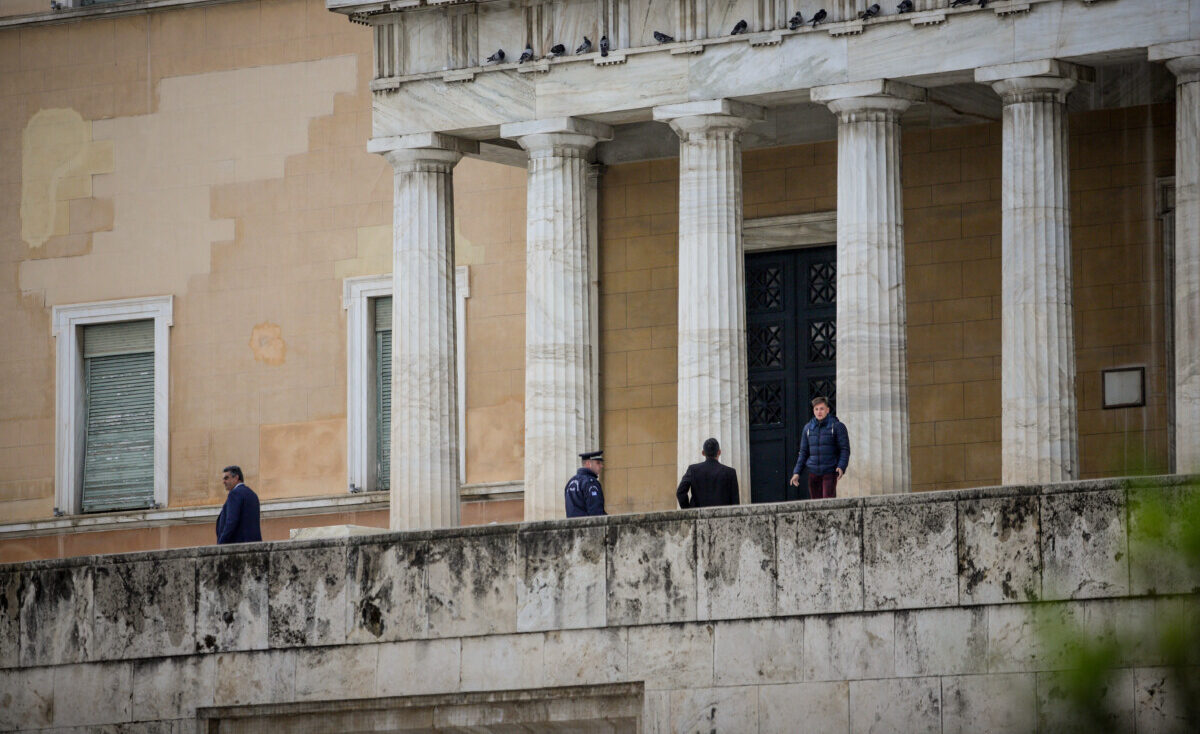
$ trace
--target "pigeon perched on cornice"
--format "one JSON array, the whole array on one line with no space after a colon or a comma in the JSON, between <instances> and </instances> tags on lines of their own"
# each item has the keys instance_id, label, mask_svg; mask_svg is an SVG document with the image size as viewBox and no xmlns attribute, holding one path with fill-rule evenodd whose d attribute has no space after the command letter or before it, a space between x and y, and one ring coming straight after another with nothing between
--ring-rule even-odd
<instances>
[{"instance_id":1,"label":"pigeon perched on cornice","mask_svg":"<svg viewBox=\"0 0 1200 734\"><path fill-rule=\"evenodd\" d=\"M607 57L609 53L610 46L609 41L606 35L603 35L600 40L599 44L600 52L602 57Z\"/></svg>"},{"instance_id":2,"label":"pigeon perched on cornice","mask_svg":"<svg viewBox=\"0 0 1200 734\"><path fill-rule=\"evenodd\" d=\"M980 8L986 8L989 1L990 0L979 0L978 4Z\"/></svg>"},{"instance_id":3,"label":"pigeon perched on cornice","mask_svg":"<svg viewBox=\"0 0 1200 734\"><path fill-rule=\"evenodd\" d=\"M914 8L913 0L903 0L897 7L899 13L902 14L913 12Z\"/></svg>"},{"instance_id":4,"label":"pigeon perched on cornice","mask_svg":"<svg viewBox=\"0 0 1200 734\"><path fill-rule=\"evenodd\" d=\"M552 46L549 52L546 56L546 58L554 58L562 55L566 53L566 47L562 44L556 44Z\"/></svg>"},{"instance_id":5,"label":"pigeon perched on cornice","mask_svg":"<svg viewBox=\"0 0 1200 734\"><path fill-rule=\"evenodd\" d=\"M859 18L863 20L875 17L880 13L880 6L877 4L873 4L859 14Z\"/></svg>"},{"instance_id":6,"label":"pigeon perched on cornice","mask_svg":"<svg viewBox=\"0 0 1200 734\"><path fill-rule=\"evenodd\" d=\"M805 23L801 11L797 11L793 17L789 20L788 25L789 30L796 30Z\"/></svg>"},{"instance_id":7,"label":"pigeon perched on cornice","mask_svg":"<svg viewBox=\"0 0 1200 734\"><path fill-rule=\"evenodd\" d=\"M575 51L575 54L578 55L588 53L592 50L592 43L590 39L586 36L583 37L583 42L579 45Z\"/></svg>"},{"instance_id":8,"label":"pigeon perched on cornice","mask_svg":"<svg viewBox=\"0 0 1200 734\"><path fill-rule=\"evenodd\" d=\"M658 31L654 31L653 36L656 41L661 44L674 42L675 39L673 37L666 34Z\"/></svg>"},{"instance_id":9,"label":"pigeon perched on cornice","mask_svg":"<svg viewBox=\"0 0 1200 734\"><path fill-rule=\"evenodd\" d=\"M738 21L733 28L730 35L738 35L746 32L748 27L747 21L743 19Z\"/></svg>"},{"instance_id":10,"label":"pigeon perched on cornice","mask_svg":"<svg viewBox=\"0 0 1200 734\"><path fill-rule=\"evenodd\" d=\"M534 53L531 44L528 44L523 52L519 58L519 63L523 64L524 63L533 59L534 57Z\"/></svg>"},{"instance_id":11,"label":"pigeon perched on cornice","mask_svg":"<svg viewBox=\"0 0 1200 734\"><path fill-rule=\"evenodd\" d=\"M812 17L811 22L811 27L814 28L820 23L826 19L827 15L826 9L822 8Z\"/></svg>"},{"instance_id":12,"label":"pigeon perched on cornice","mask_svg":"<svg viewBox=\"0 0 1200 734\"><path fill-rule=\"evenodd\" d=\"M499 49L493 54L488 57L486 61L489 63L499 63L504 61L506 55L503 49Z\"/></svg>"}]
</instances>

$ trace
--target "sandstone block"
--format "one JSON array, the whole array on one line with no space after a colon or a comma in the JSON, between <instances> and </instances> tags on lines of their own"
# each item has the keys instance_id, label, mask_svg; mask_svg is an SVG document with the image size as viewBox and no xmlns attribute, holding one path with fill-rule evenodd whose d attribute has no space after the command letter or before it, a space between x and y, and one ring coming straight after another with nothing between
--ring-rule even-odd
<instances>
[{"instance_id":1,"label":"sandstone block","mask_svg":"<svg viewBox=\"0 0 1200 734\"><path fill-rule=\"evenodd\" d=\"M1185 698L1188 694L1183 677L1189 674L1186 670L1156 667L1134 669L1136 694L1135 703L1135 731L1139 734L1171 734L1188 730L1189 725L1196 723L1187 721L1186 707L1188 703Z\"/></svg>"},{"instance_id":2,"label":"sandstone block","mask_svg":"<svg viewBox=\"0 0 1200 734\"><path fill-rule=\"evenodd\" d=\"M859 506L839 509L780 514L777 519L778 609L779 614L816 614L859 610L863 609L862 510Z\"/></svg>"},{"instance_id":3,"label":"sandstone block","mask_svg":"<svg viewBox=\"0 0 1200 734\"><path fill-rule=\"evenodd\" d=\"M607 621L609 625L642 624L696 619L696 522L691 520L638 524L617 524L608 527L607 586Z\"/></svg>"},{"instance_id":4,"label":"sandstone block","mask_svg":"<svg viewBox=\"0 0 1200 734\"><path fill-rule=\"evenodd\" d=\"M1037 730L1036 695L1035 676L1031 674L949 676L942 679L943 706L943 734L1023 734Z\"/></svg>"},{"instance_id":5,"label":"sandstone block","mask_svg":"<svg viewBox=\"0 0 1200 734\"><path fill-rule=\"evenodd\" d=\"M294 650L270 650L249 652L223 653L216 656L216 673L214 691L214 706L222 706L293 701L295 688L296 659Z\"/></svg>"},{"instance_id":6,"label":"sandstone block","mask_svg":"<svg viewBox=\"0 0 1200 734\"><path fill-rule=\"evenodd\" d=\"M670 718L670 707L671 691L645 691L642 720L643 733L648 734L673 734Z\"/></svg>"},{"instance_id":7,"label":"sandstone block","mask_svg":"<svg viewBox=\"0 0 1200 734\"><path fill-rule=\"evenodd\" d=\"M1043 593L1045 599L1075 599L1126 595L1129 590L1129 578L1125 496L1119 489L1105 491L1044 494L1041 499L1041 513L1043 573Z\"/></svg>"},{"instance_id":8,"label":"sandstone block","mask_svg":"<svg viewBox=\"0 0 1200 734\"><path fill-rule=\"evenodd\" d=\"M54 668L54 691L53 722L55 726L89 726L126 722L131 719L132 685L132 664L127 662L116 663L65 665Z\"/></svg>"},{"instance_id":9,"label":"sandstone block","mask_svg":"<svg viewBox=\"0 0 1200 734\"><path fill-rule=\"evenodd\" d=\"M894 616L890 613L835 616L827 615L806 618L804 630L804 679L809 680L842 680L886 677L894 674L895 663Z\"/></svg>"},{"instance_id":10,"label":"sandstone block","mask_svg":"<svg viewBox=\"0 0 1200 734\"><path fill-rule=\"evenodd\" d=\"M183 657L167 657L133 662L132 718L139 721L154 720L169 720L194 717L196 708L213 705L215 680L216 658L210 655Z\"/></svg>"},{"instance_id":11,"label":"sandstone block","mask_svg":"<svg viewBox=\"0 0 1200 734\"><path fill-rule=\"evenodd\" d=\"M670 699L671 730L677 732L698 732L753 731L758 730L758 699L757 690L753 685L740 687L694 688L672 691Z\"/></svg>"},{"instance_id":12,"label":"sandstone block","mask_svg":"<svg viewBox=\"0 0 1200 734\"><path fill-rule=\"evenodd\" d=\"M549 631L544 634L544 656L543 677L545 686L564 686L609 683L626 680L628 665L628 630L624 628Z\"/></svg>"},{"instance_id":13,"label":"sandstone block","mask_svg":"<svg viewBox=\"0 0 1200 734\"><path fill-rule=\"evenodd\" d=\"M512 632L516 630L516 589L517 585L515 532L499 534L473 535L444 538L430 548L427 565L429 632L431 636L445 637Z\"/></svg>"},{"instance_id":14,"label":"sandstone block","mask_svg":"<svg viewBox=\"0 0 1200 734\"><path fill-rule=\"evenodd\" d=\"M197 558L197 589L195 651L202 652L266 649L268 642L268 577L269 553L259 551L247 553L225 553Z\"/></svg>"},{"instance_id":15,"label":"sandstone block","mask_svg":"<svg viewBox=\"0 0 1200 734\"><path fill-rule=\"evenodd\" d=\"M987 609L976 607L964 609L934 609L896 612L896 674L900 676L923 676L987 672Z\"/></svg>"},{"instance_id":16,"label":"sandstone block","mask_svg":"<svg viewBox=\"0 0 1200 734\"><path fill-rule=\"evenodd\" d=\"M22 576L17 572L0 573L0 669L19 665L21 592Z\"/></svg>"},{"instance_id":17,"label":"sandstone block","mask_svg":"<svg viewBox=\"0 0 1200 734\"><path fill-rule=\"evenodd\" d=\"M301 649L295 651L295 700L335 700L371 697L376 687L377 645L364 644L335 647Z\"/></svg>"},{"instance_id":18,"label":"sandstone block","mask_svg":"<svg viewBox=\"0 0 1200 734\"><path fill-rule=\"evenodd\" d=\"M957 603L957 569L955 507L952 501L899 503L892 501L885 504L869 504L864 508L863 539L865 609L896 609L952 605Z\"/></svg>"},{"instance_id":19,"label":"sandstone block","mask_svg":"<svg viewBox=\"0 0 1200 734\"><path fill-rule=\"evenodd\" d=\"M879 680L849 681L850 731L854 734L881 734L885 732L894 732L898 734L916 734L920 732L941 733L941 690L939 678L898 678Z\"/></svg>"},{"instance_id":20,"label":"sandstone block","mask_svg":"<svg viewBox=\"0 0 1200 734\"><path fill-rule=\"evenodd\" d=\"M814 682L777 685L766 685L759 687L759 731L764 733L793 731L801 721L805 730L833 734L849 734L849 683L845 681L830 682Z\"/></svg>"},{"instance_id":21,"label":"sandstone block","mask_svg":"<svg viewBox=\"0 0 1200 734\"><path fill-rule=\"evenodd\" d=\"M379 645L376 675L376 696L418 695L459 690L460 676L461 641L456 638L392 643Z\"/></svg>"},{"instance_id":22,"label":"sandstone block","mask_svg":"<svg viewBox=\"0 0 1200 734\"><path fill-rule=\"evenodd\" d=\"M988 652L987 671L991 673L1020 672L1038 670L1046 656L1045 646L1039 637L1037 613L1033 605L994 605L988 608Z\"/></svg>"},{"instance_id":23,"label":"sandstone block","mask_svg":"<svg viewBox=\"0 0 1200 734\"><path fill-rule=\"evenodd\" d=\"M1179 594L1200 592L1200 565L1190 561L1180 547L1181 537L1189 510L1193 512L1200 500L1200 488L1192 486L1178 487L1142 487L1128 490L1130 526L1130 568L1131 594Z\"/></svg>"},{"instance_id":24,"label":"sandstone block","mask_svg":"<svg viewBox=\"0 0 1200 734\"><path fill-rule=\"evenodd\" d=\"M97 565L94 571L94 619L93 658L100 660L136 658L189 653L193 651L195 625L196 563L192 558L157 561Z\"/></svg>"},{"instance_id":25,"label":"sandstone block","mask_svg":"<svg viewBox=\"0 0 1200 734\"><path fill-rule=\"evenodd\" d=\"M368 543L350 545L347 551L348 580L347 597L349 627L347 637L348 642L359 643L422 638L426 636L428 618L426 608L425 564L428 548L425 543Z\"/></svg>"},{"instance_id":26,"label":"sandstone block","mask_svg":"<svg viewBox=\"0 0 1200 734\"><path fill-rule=\"evenodd\" d=\"M524 631L605 626L606 611L605 530L602 526L563 530L524 532L517 536L520 569L521 573L517 590L517 630Z\"/></svg>"},{"instance_id":27,"label":"sandstone block","mask_svg":"<svg viewBox=\"0 0 1200 734\"><path fill-rule=\"evenodd\" d=\"M1101 707L1089 709L1084 716L1077 706L1069 700L1064 672L1041 672L1036 675L1038 730L1068 733L1079 733L1100 731L1117 732L1134 731L1135 703L1137 697L1135 671L1131 669L1116 669L1109 680Z\"/></svg>"},{"instance_id":28,"label":"sandstone block","mask_svg":"<svg viewBox=\"0 0 1200 734\"><path fill-rule=\"evenodd\" d=\"M462 639L461 685L463 690L511 690L543 687L543 637L540 633L483 636Z\"/></svg>"},{"instance_id":29,"label":"sandstone block","mask_svg":"<svg viewBox=\"0 0 1200 734\"><path fill-rule=\"evenodd\" d=\"M730 621L714 625L714 684L721 686L793 682L803 680L804 621L801 617L755 621Z\"/></svg>"},{"instance_id":30,"label":"sandstone block","mask_svg":"<svg viewBox=\"0 0 1200 734\"><path fill-rule=\"evenodd\" d=\"M89 566L71 566L30 572L26 575L22 593L20 662L22 666L55 665L91 660L93 621L93 569Z\"/></svg>"},{"instance_id":31,"label":"sandstone block","mask_svg":"<svg viewBox=\"0 0 1200 734\"><path fill-rule=\"evenodd\" d=\"M634 680L644 680L648 690L711 686L713 678L713 626L704 624L672 624L629 628L629 677Z\"/></svg>"},{"instance_id":32,"label":"sandstone block","mask_svg":"<svg viewBox=\"0 0 1200 734\"><path fill-rule=\"evenodd\" d=\"M976 499L958 502L958 585L960 602L966 604L1035 601L1041 597L1041 562L1038 545L1039 531L1039 498L1034 495Z\"/></svg>"},{"instance_id":33,"label":"sandstone block","mask_svg":"<svg viewBox=\"0 0 1200 734\"><path fill-rule=\"evenodd\" d=\"M269 600L269 616L268 639L271 647L294 647L345 643L346 638L346 546L324 547L271 551L268 576Z\"/></svg>"},{"instance_id":34,"label":"sandstone block","mask_svg":"<svg viewBox=\"0 0 1200 734\"><path fill-rule=\"evenodd\" d=\"M775 518L768 515L752 515L697 520L697 619L731 619L772 616L776 608Z\"/></svg>"},{"instance_id":35,"label":"sandstone block","mask_svg":"<svg viewBox=\"0 0 1200 734\"><path fill-rule=\"evenodd\" d=\"M0 671L0 730L15 730L47 727L52 724L54 713L54 668L45 667L29 669Z\"/></svg>"}]
</instances>

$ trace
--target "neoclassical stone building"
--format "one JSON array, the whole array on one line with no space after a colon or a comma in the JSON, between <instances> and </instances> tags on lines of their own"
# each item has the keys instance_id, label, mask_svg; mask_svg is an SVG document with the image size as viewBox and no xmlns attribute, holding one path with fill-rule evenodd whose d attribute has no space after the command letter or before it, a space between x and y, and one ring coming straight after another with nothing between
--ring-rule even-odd
<instances>
[{"instance_id":1,"label":"neoclassical stone building","mask_svg":"<svg viewBox=\"0 0 1200 734\"><path fill-rule=\"evenodd\" d=\"M853 433L853 469L842 484L845 495L905 492L912 488L911 333L901 141L906 129L999 119L999 193L998 292L965 279L946 288L996 296L990 316L998 321L1000 482L1011 484L1062 481L1080 477L1080 407L1145 404L1146 372L1114 361L1095 393L1078 390L1078 271L1088 272L1093 252L1072 247L1072 234L1090 222L1072 194L1072 165L1103 166L1105 151L1071 146L1069 116L1170 101L1159 66L1164 62L1175 80L1175 180L1159 189L1173 195L1172 254L1151 254L1163 283L1151 286L1170 320L1154 324L1165 344L1157 388L1167 405L1166 456L1183 472L1200 469L1200 376L1196 354L1200 324L1197 162L1195 6L1191 3L1016 1L951 8L934 1L865 18L855 3L836 2L815 22L816 6L792 8L781 2L681 3L609 1L444 3L329 0L328 7L372 28L375 44L371 150L385 156L394 168L394 324L407 324L394 340L393 403L392 528L457 525L454 328L452 175L463 155L527 165L524 430L524 518L531 520L562 516L561 484L582 448L600 445L604 425L596 406L606 354L596 318L597 248L606 257L604 215L597 208L595 160L608 165L678 154L675 470L682 471L709 434L722 440L725 458L743 476L743 499L778 499L808 396L835 391L837 412ZM771 149L836 134L836 206L823 218L746 219L745 149ZM837 241L825 261L755 259L750 250L782 252ZM1159 178L1149 163L1133 177ZM957 201L953 185L932 192ZM639 255L626 239L626 262ZM808 24L788 23L797 9Z\"/></svg>"}]
</instances>

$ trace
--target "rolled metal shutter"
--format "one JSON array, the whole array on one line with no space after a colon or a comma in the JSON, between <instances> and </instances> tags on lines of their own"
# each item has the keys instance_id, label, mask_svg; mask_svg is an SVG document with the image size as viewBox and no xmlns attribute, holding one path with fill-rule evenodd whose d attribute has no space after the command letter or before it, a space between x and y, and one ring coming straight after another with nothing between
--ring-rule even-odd
<instances>
[{"instance_id":1,"label":"rolled metal shutter","mask_svg":"<svg viewBox=\"0 0 1200 734\"><path fill-rule=\"evenodd\" d=\"M386 490L390 488L390 450L391 446L390 433L391 410L392 365L392 297L380 297L375 300L376 370L377 380L376 389L377 485L376 490Z\"/></svg>"},{"instance_id":2,"label":"rolled metal shutter","mask_svg":"<svg viewBox=\"0 0 1200 734\"><path fill-rule=\"evenodd\" d=\"M154 501L154 321L145 320L88 326L82 331L86 401L86 416L82 503L83 512L92 512L153 507Z\"/></svg>"}]
</instances>

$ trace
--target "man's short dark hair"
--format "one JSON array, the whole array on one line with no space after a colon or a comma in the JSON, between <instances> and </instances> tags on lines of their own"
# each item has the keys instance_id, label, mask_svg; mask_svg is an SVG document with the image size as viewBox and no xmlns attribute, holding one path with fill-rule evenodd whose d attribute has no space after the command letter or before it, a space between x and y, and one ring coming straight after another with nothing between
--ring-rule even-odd
<instances>
[{"instance_id":1,"label":"man's short dark hair","mask_svg":"<svg viewBox=\"0 0 1200 734\"><path fill-rule=\"evenodd\" d=\"M223 473L228 473L232 475L236 476L239 481L244 481L243 473L240 467L236 465L230 465L223 468Z\"/></svg>"},{"instance_id":2,"label":"man's short dark hair","mask_svg":"<svg viewBox=\"0 0 1200 734\"><path fill-rule=\"evenodd\" d=\"M812 399L811 404L814 408L815 406L823 404L829 407L829 402L827 398L823 396L818 396Z\"/></svg>"},{"instance_id":3,"label":"man's short dark hair","mask_svg":"<svg viewBox=\"0 0 1200 734\"><path fill-rule=\"evenodd\" d=\"M720 450L719 442L714 438L708 438L703 442L702 452L704 456L711 458L716 457Z\"/></svg>"}]
</instances>

